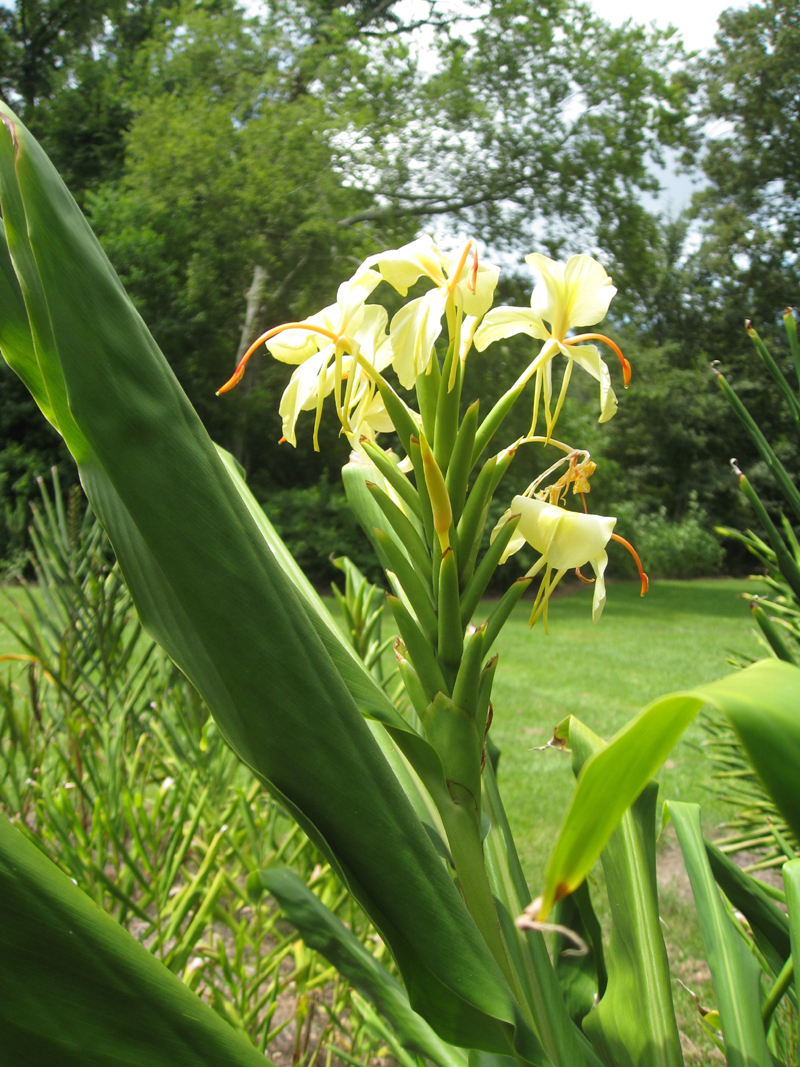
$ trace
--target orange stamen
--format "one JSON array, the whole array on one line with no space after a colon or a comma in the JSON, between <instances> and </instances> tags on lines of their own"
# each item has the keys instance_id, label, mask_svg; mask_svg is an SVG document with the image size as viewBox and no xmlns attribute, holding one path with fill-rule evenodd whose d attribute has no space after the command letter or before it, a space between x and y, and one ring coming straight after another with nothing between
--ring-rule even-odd
<instances>
[{"instance_id":1,"label":"orange stamen","mask_svg":"<svg viewBox=\"0 0 800 1067\"><path fill-rule=\"evenodd\" d=\"M281 445L285 443L287 443L287 438L283 435L279 440L279 445Z\"/></svg>"},{"instance_id":2,"label":"orange stamen","mask_svg":"<svg viewBox=\"0 0 800 1067\"><path fill-rule=\"evenodd\" d=\"M338 336L326 328L303 322L291 322L279 326L267 331L254 341L243 356L231 378L217 391L216 395L220 395L234 388L242 379L248 360L259 345L284 331L291 329L302 329L312 333L321 334L335 343L339 340Z\"/></svg>"},{"instance_id":3,"label":"orange stamen","mask_svg":"<svg viewBox=\"0 0 800 1067\"><path fill-rule=\"evenodd\" d=\"M586 494L585 493L581 493L579 494L581 497L585 515L586 514L588 514L588 509L585 498Z\"/></svg>"},{"instance_id":4,"label":"orange stamen","mask_svg":"<svg viewBox=\"0 0 800 1067\"><path fill-rule=\"evenodd\" d=\"M631 544L616 533L612 533L611 538L624 546L628 550L635 560L638 570L641 582L641 596L645 595L649 588L649 580L643 569L639 556Z\"/></svg>"},{"instance_id":5,"label":"orange stamen","mask_svg":"<svg viewBox=\"0 0 800 1067\"><path fill-rule=\"evenodd\" d=\"M630 364L614 341L604 335L593 333L589 333L565 339L563 343L567 346L590 340L600 340L609 346L616 354L622 366L624 386L627 388L631 378L631 368Z\"/></svg>"},{"instance_id":6,"label":"orange stamen","mask_svg":"<svg viewBox=\"0 0 800 1067\"><path fill-rule=\"evenodd\" d=\"M591 585L595 584L595 579L586 578L582 574L579 566L576 570L576 574L583 583Z\"/></svg>"},{"instance_id":7,"label":"orange stamen","mask_svg":"<svg viewBox=\"0 0 800 1067\"><path fill-rule=\"evenodd\" d=\"M455 270L447 283L447 290L448 294L452 294L460 278L471 250L475 246L470 239L467 243L462 253Z\"/></svg>"}]
</instances>

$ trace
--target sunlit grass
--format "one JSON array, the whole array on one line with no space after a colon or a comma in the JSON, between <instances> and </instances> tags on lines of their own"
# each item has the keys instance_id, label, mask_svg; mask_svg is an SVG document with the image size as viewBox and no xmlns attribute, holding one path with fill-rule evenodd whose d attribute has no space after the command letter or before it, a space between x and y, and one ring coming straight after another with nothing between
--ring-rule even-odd
<instances>
[{"instance_id":1,"label":"sunlit grass","mask_svg":"<svg viewBox=\"0 0 800 1067\"><path fill-rule=\"evenodd\" d=\"M616 583L609 586L607 607L599 624L593 627L590 615L591 590L579 589L554 601L551 608L549 637L540 623L530 632L527 623L530 606L526 601L519 606L496 644L501 657L495 680L493 738L501 750L500 783L525 870L533 885L540 881L543 865L574 784L568 757L556 750L536 751L551 738L554 726L572 714L607 739L646 703L663 694L707 682L733 670L725 656L733 650L758 655L747 605L740 595L746 589L754 591L751 582L724 579L692 582L655 581L647 597L640 598L638 583ZM707 821L718 821L725 814L707 790L709 763L698 747L703 735L697 725L689 730L660 775L663 796L702 803Z\"/></svg>"}]
</instances>

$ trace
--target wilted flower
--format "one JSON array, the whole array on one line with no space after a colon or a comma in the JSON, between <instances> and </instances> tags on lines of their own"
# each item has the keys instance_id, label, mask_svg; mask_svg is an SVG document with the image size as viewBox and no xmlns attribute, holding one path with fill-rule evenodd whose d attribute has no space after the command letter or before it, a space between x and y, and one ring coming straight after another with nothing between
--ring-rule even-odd
<instances>
[{"instance_id":1,"label":"wilted flower","mask_svg":"<svg viewBox=\"0 0 800 1067\"><path fill-rule=\"evenodd\" d=\"M426 371L430 365L434 344L441 332L443 314L448 313L451 339L460 332L462 315L480 318L490 309L499 274L496 268L478 262L477 247L473 240L467 242L459 257L451 256L441 251L430 237L426 235L400 248L373 257L366 263L377 264L382 277L402 295L424 275L434 283L434 287L422 296L409 302L393 317L390 330L393 352L393 365L401 384L406 388L412 388L418 375ZM473 258L472 266L467 265L471 254ZM459 341L459 355L463 351Z\"/></svg>"},{"instance_id":2,"label":"wilted flower","mask_svg":"<svg viewBox=\"0 0 800 1067\"><path fill-rule=\"evenodd\" d=\"M630 379L630 366L616 344L604 335L590 333L568 338L567 333L575 327L595 325L606 316L610 302L617 291L603 267L589 255L572 256L563 264L535 252L525 259L541 276L532 294L530 308L498 307L488 312L475 334L474 345L480 352L495 341L521 333L545 341L541 351L522 377L526 382L534 373L536 377L532 435L535 429L540 395L544 393L547 434L551 434L563 404L574 363L578 364L600 383L600 423L611 419L617 408L617 399L611 386L609 371L596 346L579 342L601 339L615 351L622 365L625 387ZM552 389L552 359L560 352L568 360L555 411L551 411Z\"/></svg>"}]
</instances>

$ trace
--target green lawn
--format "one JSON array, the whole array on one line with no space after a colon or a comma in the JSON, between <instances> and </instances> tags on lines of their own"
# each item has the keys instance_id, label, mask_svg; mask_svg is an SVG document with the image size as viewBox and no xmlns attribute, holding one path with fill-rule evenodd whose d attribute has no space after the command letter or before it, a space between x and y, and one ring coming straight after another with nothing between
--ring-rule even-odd
<instances>
[{"instance_id":1,"label":"green lawn","mask_svg":"<svg viewBox=\"0 0 800 1067\"><path fill-rule=\"evenodd\" d=\"M642 707L657 696L714 679L732 670L725 657L730 650L758 654L746 602L740 597L743 590L755 591L752 582L724 579L689 582L655 581L647 597L640 598L638 583L610 583L605 613L596 627L590 620L591 590L581 588L552 602L548 637L540 622L531 632L526 624L531 605L522 602L497 642L500 661L495 681L493 737L501 749L500 783L525 870L533 887L540 883L543 866L573 787L569 758L555 749L535 750L548 741L556 724L573 713L601 736L608 738ZM725 815L707 791L709 764L698 746L703 733L696 725L685 736L660 776L662 795L702 803L706 821L717 821Z\"/></svg>"}]
</instances>

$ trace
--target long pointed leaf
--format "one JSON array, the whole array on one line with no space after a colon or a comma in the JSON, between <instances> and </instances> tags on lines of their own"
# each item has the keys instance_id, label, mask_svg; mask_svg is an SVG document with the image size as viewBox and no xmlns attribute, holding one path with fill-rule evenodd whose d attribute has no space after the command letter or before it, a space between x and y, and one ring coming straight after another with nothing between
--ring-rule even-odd
<instances>
[{"instance_id":1,"label":"long pointed leaf","mask_svg":"<svg viewBox=\"0 0 800 1067\"><path fill-rule=\"evenodd\" d=\"M757 960L731 922L718 892L704 846L698 805L669 801L669 809L677 834L695 900L706 957L711 971L723 1033L727 1064L731 1067L772 1067L772 1060L766 1041L760 1003L760 969Z\"/></svg>"},{"instance_id":2,"label":"long pointed leaf","mask_svg":"<svg viewBox=\"0 0 800 1067\"><path fill-rule=\"evenodd\" d=\"M176 1067L262 1067L269 1062L76 886L5 818L0 818L0 896L3 920L0 924L0 1059L11 1067Z\"/></svg>"},{"instance_id":3,"label":"long pointed leaf","mask_svg":"<svg viewBox=\"0 0 800 1067\"><path fill-rule=\"evenodd\" d=\"M25 303L36 359L55 421L76 459L91 505L107 529L142 622L198 688L231 746L282 801L329 857L393 949L414 1003L446 1039L502 1052L515 1040L522 1054L537 1057L534 1038L422 827L364 722L351 695L286 575L261 535L193 409L127 296L81 213L37 143L6 107L0 132L0 199L12 261ZM31 365L17 343L19 304L0 286L0 347L11 366Z\"/></svg>"}]
</instances>

